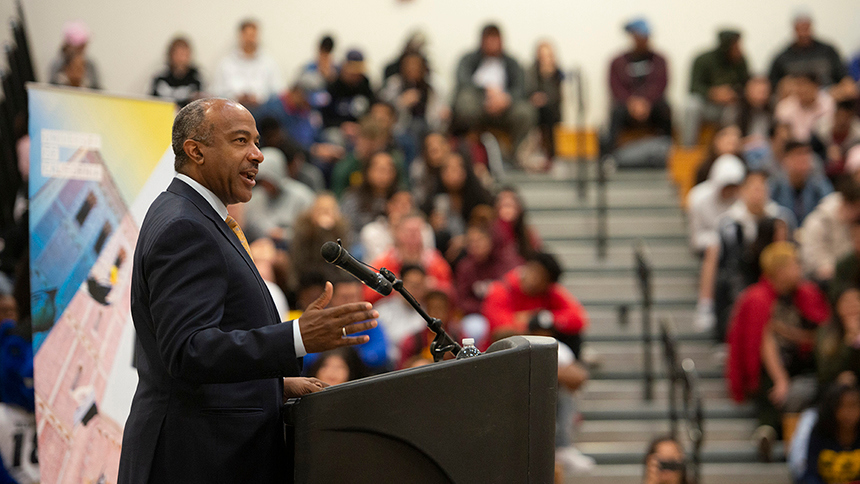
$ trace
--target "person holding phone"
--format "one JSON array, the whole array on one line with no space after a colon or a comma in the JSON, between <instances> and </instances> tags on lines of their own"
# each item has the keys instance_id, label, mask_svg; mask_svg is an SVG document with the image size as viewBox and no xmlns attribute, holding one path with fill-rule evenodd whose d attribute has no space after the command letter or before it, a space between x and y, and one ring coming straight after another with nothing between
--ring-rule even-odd
<instances>
[{"instance_id":1,"label":"person holding phone","mask_svg":"<svg viewBox=\"0 0 860 484\"><path fill-rule=\"evenodd\" d=\"M687 484L686 470L687 464L685 455L680 443L671 437L665 436L654 439L648 449L645 460L645 471L642 484Z\"/></svg>"}]
</instances>

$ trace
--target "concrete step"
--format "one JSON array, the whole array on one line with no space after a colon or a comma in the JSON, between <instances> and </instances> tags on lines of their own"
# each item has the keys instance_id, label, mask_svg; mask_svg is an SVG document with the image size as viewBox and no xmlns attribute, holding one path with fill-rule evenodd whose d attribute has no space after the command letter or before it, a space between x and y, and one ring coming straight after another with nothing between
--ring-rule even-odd
<instances>
[{"instance_id":1,"label":"concrete step","mask_svg":"<svg viewBox=\"0 0 860 484\"><path fill-rule=\"evenodd\" d=\"M704 463L701 468L702 484L785 484L791 482L791 476L785 463ZM637 463L617 465L599 465L587 475L570 475L565 477L564 484L642 484L643 467L642 462Z\"/></svg>"},{"instance_id":2,"label":"concrete step","mask_svg":"<svg viewBox=\"0 0 860 484\"><path fill-rule=\"evenodd\" d=\"M599 420L597 421L584 421L578 427L575 434L575 441L580 443L593 442L647 442L659 435L665 435L670 433L670 422L658 420ZM707 422L706 436L707 440L712 442L723 441L736 441L747 437L751 437L757 426L756 419L717 419ZM686 428L683 421L679 421L679 435L683 435Z\"/></svg>"},{"instance_id":3,"label":"concrete step","mask_svg":"<svg viewBox=\"0 0 860 484\"><path fill-rule=\"evenodd\" d=\"M667 401L656 401L647 402L639 400L588 400L579 402L578 408L584 421L611 420L663 420L668 418L669 408ZM709 422L713 419L739 419L752 418L756 415L754 406L750 403L737 404L727 398L715 398L704 401L703 410L705 419Z\"/></svg>"},{"instance_id":4,"label":"concrete step","mask_svg":"<svg viewBox=\"0 0 860 484\"><path fill-rule=\"evenodd\" d=\"M641 379L619 380L598 380L592 379L585 384L576 397L581 401L604 400L641 400L643 383ZM718 379L700 379L699 384L699 392L706 401L712 398L726 398L728 395L725 382ZM654 382L654 399L661 401L666 401L668 397L668 380L661 379ZM681 392L677 387L676 391Z\"/></svg>"},{"instance_id":5,"label":"concrete step","mask_svg":"<svg viewBox=\"0 0 860 484\"><path fill-rule=\"evenodd\" d=\"M606 188L607 206L611 209L641 210L646 209L673 209L674 213L680 215L682 211L678 203L676 188L668 182L647 182L642 184L608 184ZM585 199L581 198L574 184L554 183L541 184L523 185L520 190L524 202L529 211L570 208L581 209L596 208L598 204L598 192L596 188L588 191Z\"/></svg>"},{"instance_id":6,"label":"concrete step","mask_svg":"<svg viewBox=\"0 0 860 484\"><path fill-rule=\"evenodd\" d=\"M592 302L607 303L634 303L640 301L642 297L641 290L632 272L628 274L587 274L565 273L562 277L560 282L579 300L586 305ZM652 283L653 301L683 301L695 304L698 297L698 275L693 272L684 275L654 276Z\"/></svg>"},{"instance_id":7,"label":"concrete step","mask_svg":"<svg viewBox=\"0 0 860 484\"><path fill-rule=\"evenodd\" d=\"M640 341L642 333L642 321L641 308L639 304L628 306L627 323L622 325L618 322L619 312L617 308L593 307L586 307L590 320L590 325L586 334L586 341L602 341L611 340L615 337L622 340L627 340L631 338L635 341ZM670 318L679 339L683 341L698 333L693 326L695 311L694 305L686 308L672 309L656 309L652 315L652 335L659 335L659 322L664 318ZM696 340L702 338L692 338Z\"/></svg>"},{"instance_id":8,"label":"concrete step","mask_svg":"<svg viewBox=\"0 0 860 484\"><path fill-rule=\"evenodd\" d=\"M594 244L572 243L564 243L555 241L547 243L546 250L556 255L565 269L569 271L581 272L596 271L628 271L632 274L636 267L633 243L617 244L612 244L608 247L606 259L598 259ZM686 271L694 271L698 274L700 263L699 259L692 254L685 243L678 245L668 245L648 247L646 251L649 260L655 272Z\"/></svg>"},{"instance_id":9,"label":"concrete step","mask_svg":"<svg viewBox=\"0 0 860 484\"><path fill-rule=\"evenodd\" d=\"M645 356L641 342L635 341L627 343L588 342L585 347L591 361L595 361L596 365L592 369L592 375L594 379L599 379L601 375L611 374L616 375L634 372L638 375L643 371ZM695 363L697 371L702 375L721 374L724 368L723 360L716 356L713 346L708 342L679 342L678 347L679 362L689 358ZM654 369L665 374L665 363L663 343L655 338L653 342L651 354Z\"/></svg>"},{"instance_id":10,"label":"concrete step","mask_svg":"<svg viewBox=\"0 0 860 484\"><path fill-rule=\"evenodd\" d=\"M642 464L650 439L637 442L584 442L576 444L577 448L585 454L594 458L598 464ZM705 441L701 450L701 462L706 463L758 463L756 446L747 438L733 440L719 441ZM774 459L779 460L784 460L784 454L781 444L774 451ZM727 482L734 484L734 481L722 481Z\"/></svg>"},{"instance_id":11,"label":"concrete step","mask_svg":"<svg viewBox=\"0 0 860 484\"><path fill-rule=\"evenodd\" d=\"M647 238L651 237L662 238L669 236L677 238L686 238L687 232L683 219L673 215L666 216L656 215L620 215L608 217L607 222L608 238ZM542 238L556 240L561 238L574 239L597 236L598 222L597 217L587 216L561 212L539 212L530 214L530 221Z\"/></svg>"}]
</instances>

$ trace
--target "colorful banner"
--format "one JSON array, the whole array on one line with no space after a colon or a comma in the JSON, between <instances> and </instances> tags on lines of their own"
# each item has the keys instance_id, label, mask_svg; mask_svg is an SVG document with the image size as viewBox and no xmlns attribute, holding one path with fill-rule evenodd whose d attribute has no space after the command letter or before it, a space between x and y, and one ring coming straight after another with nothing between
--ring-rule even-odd
<instances>
[{"instance_id":1,"label":"colorful banner","mask_svg":"<svg viewBox=\"0 0 860 484\"><path fill-rule=\"evenodd\" d=\"M140 224L151 201L169 184L172 173L171 127L175 111L173 103L144 99L125 98L72 89L33 86L29 87L30 181L30 258L36 416L42 483L116 483L123 428L138 379L133 365L134 331L130 315L131 262Z\"/></svg>"}]
</instances>

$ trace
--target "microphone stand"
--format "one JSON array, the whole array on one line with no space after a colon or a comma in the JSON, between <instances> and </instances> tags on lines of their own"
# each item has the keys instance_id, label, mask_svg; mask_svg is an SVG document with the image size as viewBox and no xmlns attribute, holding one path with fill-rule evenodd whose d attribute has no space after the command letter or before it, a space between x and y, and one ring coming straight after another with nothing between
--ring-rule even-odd
<instances>
[{"instance_id":1,"label":"microphone stand","mask_svg":"<svg viewBox=\"0 0 860 484\"><path fill-rule=\"evenodd\" d=\"M449 351L456 357L462 349L460 345L452 339L442 327L442 321L437 318L431 317L421 306L417 301L403 286L402 280L398 279L394 273L383 267L379 271L385 279L392 283L393 289L400 293L404 298L425 320L430 330L434 332L436 336L430 345L430 351L433 356L434 362L438 362L442 360L445 353Z\"/></svg>"}]
</instances>

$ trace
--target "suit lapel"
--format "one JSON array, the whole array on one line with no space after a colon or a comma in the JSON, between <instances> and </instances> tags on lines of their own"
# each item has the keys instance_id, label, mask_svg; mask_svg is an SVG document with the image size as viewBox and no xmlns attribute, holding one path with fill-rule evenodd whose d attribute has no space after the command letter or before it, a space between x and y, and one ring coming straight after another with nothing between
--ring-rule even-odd
<instances>
[{"instance_id":1,"label":"suit lapel","mask_svg":"<svg viewBox=\"0 0 860 484\"><path fill-rule=\"evenodd\" d=\"M187 199L195 205L201 213L212 221L222 234L239 253L250 269L254 274L264 294L269 294L267 285L265 284L249 254L242 245L237 236L209 203L199 193L186 183L178 179L174 179L167 189L170 192ZM281 320L280 315L276 315L279 322Z\"/></svg>"}]
</instances>

